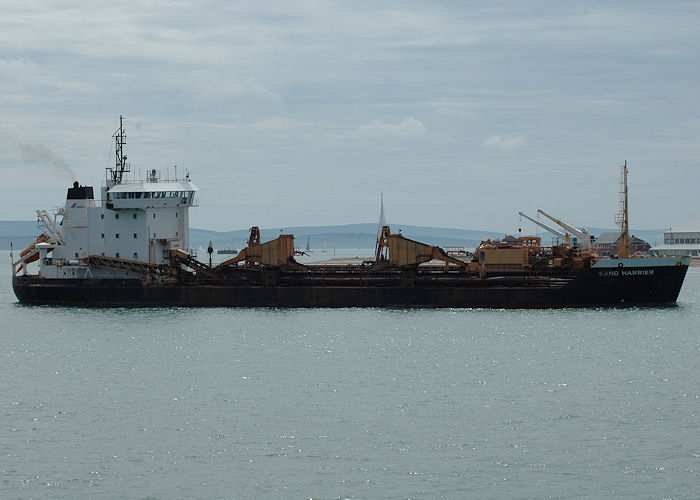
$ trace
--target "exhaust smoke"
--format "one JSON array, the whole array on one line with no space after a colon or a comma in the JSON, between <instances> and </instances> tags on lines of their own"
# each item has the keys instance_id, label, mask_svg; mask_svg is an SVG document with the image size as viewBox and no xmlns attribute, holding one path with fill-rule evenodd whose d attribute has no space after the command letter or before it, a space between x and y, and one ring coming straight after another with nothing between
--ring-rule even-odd
<instances>
[{"instance_id":1,"label":"exhaust smoke","mask_svg":"<svg viewBox=\"0 0 700 500\"><path fill-rule=\"evenodd\" d=\"M47 146L40 143L34 144L22 143L18 143L18 147L24 161L40 162L49 167L55 170L65 177L69 178L71 182L77 180L77 175L73 170L63 159L58 156Z\"/></svg>"}]
</instances>

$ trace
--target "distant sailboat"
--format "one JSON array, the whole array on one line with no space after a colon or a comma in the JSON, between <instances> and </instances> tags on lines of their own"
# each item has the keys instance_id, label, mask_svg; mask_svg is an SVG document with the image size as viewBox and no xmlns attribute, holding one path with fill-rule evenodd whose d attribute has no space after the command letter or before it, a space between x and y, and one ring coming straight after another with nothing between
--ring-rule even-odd
<instances>
[{"instance_id":1,"label":"distant sailboat","mask_svg":"<svg viewBox=\"0 0 700 500\"><path fill-rule=\"evenodd\" d=\"M327 241L324 241L324 245L322 251L323 253L327 253L328 252L328 248Z\"/></svg>"},{"instance_id":2,"label":"distant sailboat","mask_svg":"<svg viewBox=\"0 0 700 500\"><path fill-rule=\"evenodd\" d=\"M376 242L375 247L375 255L378 250L381 237L382 229L386 224L386 218L384 209L383 198L383 193L380 193L380 216L378 226Z\"/></svg>"},{"instance_id":3,"label":"distant sailboat","mask_svg":"<svg viewBox=\"0 0 700 500\"><path fill-rule=\"evenodd\" d=\"M310 236L308 236L306 245L305 252L311 252L310 245Z\"/></svg>"}]
</instances>

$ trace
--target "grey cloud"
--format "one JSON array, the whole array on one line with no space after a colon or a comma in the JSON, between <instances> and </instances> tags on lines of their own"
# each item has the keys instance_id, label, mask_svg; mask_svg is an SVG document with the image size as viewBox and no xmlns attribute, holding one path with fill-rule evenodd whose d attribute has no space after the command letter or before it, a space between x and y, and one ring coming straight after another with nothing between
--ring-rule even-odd
<instances>
[{"instance_id":1,"label":"grey cloud","mask_svg":"<svg viewBox=\"0 0 700 500\"><path fill-rule=\"evenodd\" d=\"M493 135L487 139L484 143L486 147L505 150L510 150L519 148L524 146L528 144L527 138L522 136L504 137L500 135Z\"/></svg>"},{"instance_id":2,"label":"grey cloud","mask_svg":"<svg viewBox=\"0 0 700 500\"><path fill-rule=\"evenodd\" d=\"M212 178L192 219L210 227L231 224L230 217L211 207L240 189L231 172L249 180L252 170L264 172L265 191L276 194L303 185L328 195L322 211L326 223L353 222L359 215L336 208L332 198L345 196L351 204L365 186L352 184L357 166L381 164L385 182L397 183L408 199L420 194L428 205L443 200L450 210L443 214L450 225L471 224L457 214L490 198L493 192L512 192L509 204L522 208L555 165L576 165L553 179L552 204L578 204L592 220L586 225L601 224L616 210L614 185L610 196L612 209L600 204L591 209L584 193L596 191L623 154L634 167L632 181L640 200L635 206L635 219L651 225L670 224L677 213L651 206L698 208L687 186L697 182L698 115L696 47L700 46L693 2L618 4L594 0L581 7L553 1L541 3L390 0L386 2L238 2L177 0L96 5L85 0L58 6L45 2L7 2L0 23L0 102L6 124L33 143L55 137L76 171L99 174L116 117L121 113L148 125L130 135L132 157L144 165L187 164L203 185ZM36 206L36 192L27 193L14 139L0 150L5 177L4 207ZM313 202L284 207L284 216L299 222L316 216ZM480 213L480 225L506 225L505 206ZM235 224L245 225L260 214L259 204L243 204ZM449 180L396 174L410 168L420 172L435 165ZM489 177L489 172L511 172L517 155L517 166L532 173L513 184L510 176ZM407 203L404 219L416 221L436 216ZM259 224L279 224L282 214L268 209ZM645 187L660 194L650 203L641 202ZM301 183L297 172L314 173ZM479 185L467 200L464 190ZM673 196L656 188L663 183Z\"/></svg>"},{"instance_id":3,"label":"grey cloud","mask_svg":"<svg viewBox=\"0 0 700 500\"><path fill-rule=\"evenodd\" d=\"M220 111L224 109L231 110L244 115L244 117L267 115L272 111L280 108L283 103L281 95L268 88L257 80L250 78L242 81L238 81L232 77L212 71L199 70L186 74L178 83L179 87L194 98L200 106L212 107Z\"/></svg>"},{"instance_id":4,"label":"grey cloud","mask_svg":"<svg viewBox=\"0 0 700 500\"><path fill-rule=\"evenodd\" d=\"M425 136L428 128L421 122L412 117L408 117L397 123L387 123L382 120L376 120L371 123L362 125L355 130L353 135L365 138L383 138L410 139Z\"/></svg>"}]
</instances>

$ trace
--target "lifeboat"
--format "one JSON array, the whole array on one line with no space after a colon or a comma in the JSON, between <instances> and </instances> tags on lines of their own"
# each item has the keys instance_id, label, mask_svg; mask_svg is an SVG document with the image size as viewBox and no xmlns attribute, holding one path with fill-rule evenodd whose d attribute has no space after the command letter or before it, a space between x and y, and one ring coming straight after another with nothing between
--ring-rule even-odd
<instances>
[{"instance_id":1,"label":"lifeboat","mask_svg":"<svg viewBox=\"0 0 700 500\"><path fill-rule=\"evenodd\" d=\"M41 233L37 238L35 242L24 249L20 253L21 260L22 260L24 265L35 261L39 259L39 252L36 251L36 246L37 244L46 242L50 239L46 233ZM54 249L52 247L49 251Z\"/></svg>"}]
</instances>

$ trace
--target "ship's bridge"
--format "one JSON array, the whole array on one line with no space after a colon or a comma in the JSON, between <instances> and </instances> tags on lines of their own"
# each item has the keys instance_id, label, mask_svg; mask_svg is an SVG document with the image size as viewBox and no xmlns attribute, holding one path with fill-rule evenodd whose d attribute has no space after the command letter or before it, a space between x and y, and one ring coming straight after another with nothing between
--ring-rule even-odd
<instances>
[{"instance_id":1,"label":"ship's bridge","mask_svg":"<svg viewBox=\"0 0 700 500\"><path fill-rule=\"evenodd\" d=\"M199 189L189 179L161 181L155 181L148 179L140 181L123 181L105 190L105 201L108 207L116 209L127 208L182 207L190 207L198 205L197 193Z\"/></svg>"}]
</instances>

